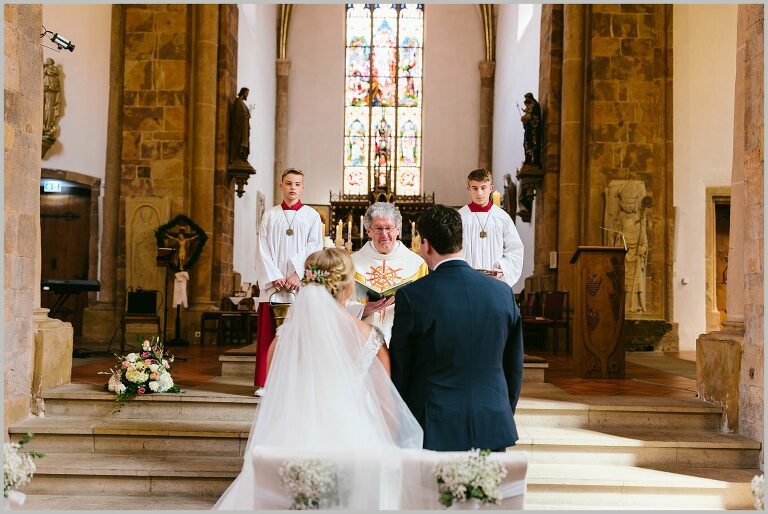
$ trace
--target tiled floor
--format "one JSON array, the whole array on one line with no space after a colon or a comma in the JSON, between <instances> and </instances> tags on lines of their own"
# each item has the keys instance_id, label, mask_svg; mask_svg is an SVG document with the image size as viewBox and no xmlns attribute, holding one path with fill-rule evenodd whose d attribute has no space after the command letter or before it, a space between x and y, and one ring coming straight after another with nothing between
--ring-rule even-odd
<instances>
[{"instance_id":1,"label":"tiled floor","mask_svg":"<svg viewBox=\"0 0 768 514\"><path fill-rule=\"evenodd\" d=\"M556 355L545 352L530 352L531 354L546 358L550 364L545 376L546 381L572 394L581 395L620 395L678 397L696 397L696 378L691 378L690 361L695 359L693 352L685 354L669 353L663 356L655 355L658 359L643 359L645 366L632 362L631 354L626 361L626 379L584 379L576 376L571 358L561 353ZM188 387L194 387L207 382L221 374L218 356L225 351L238 346L192 345L188 347L173 347L168 350L178 358L185 358L185 361L177 359L173 367L173 375L176 382ZM72 383L104 384L108 378L97 371L106 371L117 362L114 357L97 357L73 360ZM663 362L663 366L651 367L654 361ZM687 370L675 373L676 369Z\"/></svg>"}]
</instances>

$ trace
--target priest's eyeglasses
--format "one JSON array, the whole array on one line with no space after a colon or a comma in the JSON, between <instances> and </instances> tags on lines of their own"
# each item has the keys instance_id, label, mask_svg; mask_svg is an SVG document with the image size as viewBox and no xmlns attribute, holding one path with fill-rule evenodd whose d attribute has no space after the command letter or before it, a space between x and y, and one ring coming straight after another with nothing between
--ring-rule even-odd
<instances>
[{"instance_id":1,"label":"priest's eyeglasses","mask_svg":"<svg viewBox=\"0 0 768 514\"><path fill-rule=\"evenodd\" d=\"M380 235L384 233L384 232L389 233L393 233L398 231L398 227L379 227L375 228L371 228L371 231L375 232L378 235Z\"/></svg>"}]
</instances>

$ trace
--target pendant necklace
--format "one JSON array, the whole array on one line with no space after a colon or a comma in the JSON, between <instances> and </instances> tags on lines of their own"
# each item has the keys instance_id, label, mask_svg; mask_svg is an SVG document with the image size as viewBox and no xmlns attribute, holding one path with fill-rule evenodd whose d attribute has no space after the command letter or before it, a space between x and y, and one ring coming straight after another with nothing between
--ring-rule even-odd
<instances>
[{"instance_id":1,"label":"pendant necklace","mask_svg":"<svg viewBox=\"0 0 768 514\"><path fill-rule=\"evenodd\" d=\"M487 233L485 229L487 226L490 219L490 211L484 225L481 225L481 229L480 234L479 233L480 238L485 238L487 237ZM479 225L481 224L479 218L479 217L475 211L474 213L475 215Z\"/></svg>"},{"instance_id":2,"label":"pendant necklace","mask_svg":"<svg viewBox=\"0 0 768 514\"><path fill-rule=\"evenodd\" d=\"M298 211L296 211L292 220L291 220L289 224L288 222L288 218L286 213L284 209L283 212L287 224L288 223L288 228L286 230L286 235L291 236L294 234L294 229L293 231L292 226L298 213Z\"/></svg>"}]
</instances>

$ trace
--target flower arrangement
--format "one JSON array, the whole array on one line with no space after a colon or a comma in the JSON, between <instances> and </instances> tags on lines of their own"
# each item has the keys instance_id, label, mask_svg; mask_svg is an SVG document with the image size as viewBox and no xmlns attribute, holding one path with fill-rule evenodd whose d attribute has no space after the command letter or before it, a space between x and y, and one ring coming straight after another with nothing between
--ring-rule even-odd
<instances>
[{"instance_id":1,"label":"flower arrangement","mask_svg":"<svg viewBox=\"0 0 768 514\"><path fill-rule=\"evenodd\" d=\"M124 356L118 356L118 366L112 368L108 371L98 373L110 375L108 383L104 385L105 390L114 393L119 406L138 395L149 394L159 392L179 392L179 386L174 384L170 371L174 357L165 351L159 337L153 336L152 338L143 340L141 351L129 353Z\"/></svg>"},{"instance_id":2,"label":"flower arrangement","mask_svg":"<svg viewBox=\"0 0 768 514\"><path fill-rule=\"evenodd\" d=\"M751 488L754 499L754 506L755 510L763 510L764 506L764 492L765 488L764 479L764 474L754 476L751 482Z\"/></svg>"},{"instance_id":3,"label":"flower arrangement","mask_svg":"<svg viewBox=\"0 0 768 514\"><path fill-rule=\"evenodd\" d=\"M338 503L338 484L337 469L334 464L315 459L285 461L279 469L282 484L289 492L293 499L290 510L310 510L319 509L322 501L324 506Z\"/></svg>"},{"instance_id":4,"label":"flower arrangement","mask_svg":"<svg viewBox=\"0 0 768 514\"><path fill-rule=\"evenodd\" d=\"M23 446L31 440L33 434L28 433L18 442L4 442L4 497L7 498L17 496L16 503L21 504L25 497L21 494L14 490L29 482L36 471L36 466L33 459L43 457L45 453L37 452L21 452Z\"/></svg>"},{"instance_id":5,"label":"flower arrangement","mask_svg":"<svg viewBox=\"0 0 768 514\"><path fill-rule=\"evenodd\" d=\"M501 482L508 472L500 461L489 460L490 450L471 449L467 456L439 463L434 467L433 472L436 477L440 494L439 502L449 508L455 502L463 502L474 498L481 503L494 504L499 504L502 500L500 489Z\"/></svg>"},{"instance_id":6,"label":"flower arrangement","mask_svg":"<svg viewBox=\"0 0 768 514\"><path fill-rule=\"evenodd\" d=\"M321 269L315 266L311 266L306 268L304 273L304 277L302 280L302 284L314 283L322 285L325 285L327 280L330 275L329 271Z\"/></svg>"}]
</instances>

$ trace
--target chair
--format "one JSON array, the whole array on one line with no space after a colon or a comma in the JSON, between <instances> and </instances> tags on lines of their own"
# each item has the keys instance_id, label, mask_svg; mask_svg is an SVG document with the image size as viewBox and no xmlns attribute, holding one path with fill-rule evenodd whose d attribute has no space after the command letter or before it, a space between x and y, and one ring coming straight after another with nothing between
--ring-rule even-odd
<instances>
[{"instance_id":1,"label":"chair","mask_svg":"<svg viewBox=\"0 0 768 514\"><path fill-rule=\"evenodd\" d=\"M154 335L160 336L161 332L161 326L160 317L158 313L158 297L159 291L152 290L148 291L137 290L126 292L126 300L122 320L123 334L127 333L128 326L132 324L153 324L157 327ZM124 337L121 343L121 352L123 351Z\"/></svg>"},{"instance_id":2,"label":"chair","mask_svg":"<svg viewBox=\"0 0 768 514\"><path fill-rule=\"evenodd\" d=\"M559 349L559 328L565 328L566 332L566 352L570 352L571 344L570 328L569 319L569 293L566 291L547 291L542 293L541 308L541 316L527 317L523 317L523 323L528 326L539 327L545 329L552 328L554 333L553 352L556 353Z\"/></svg>"},{"instance_id":3,"label":"chair","mask_svg":"<svg viewBox=\"0 0 768 514\"><path fill-rule=\"evenodd\" d=\"M521 318L535 318L538 314L538 303L539 297L537 292L530 292L522 297L520 307Z\"/></svg>"}]
</instances>

